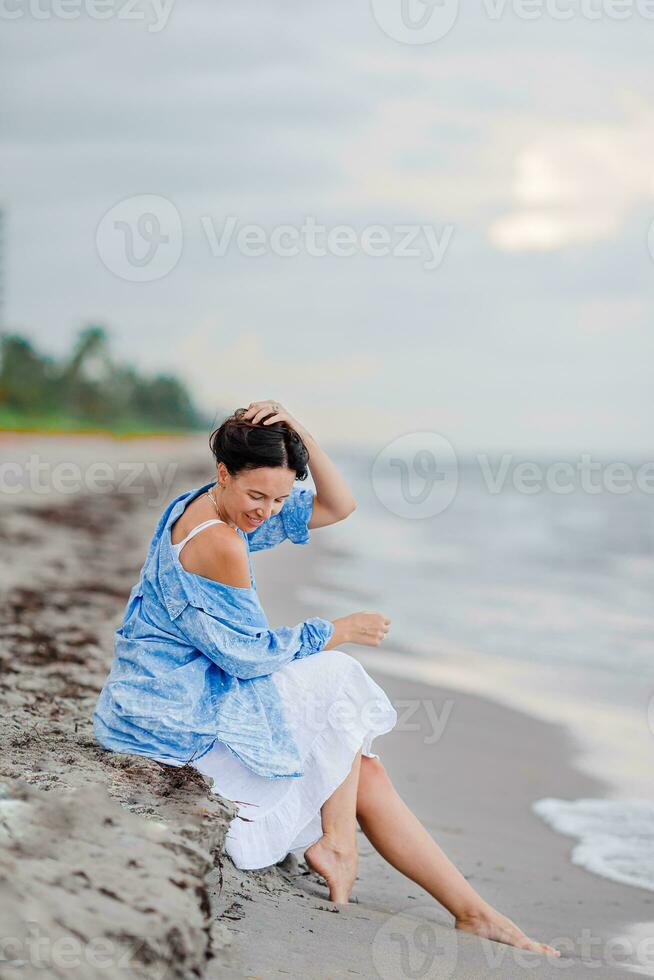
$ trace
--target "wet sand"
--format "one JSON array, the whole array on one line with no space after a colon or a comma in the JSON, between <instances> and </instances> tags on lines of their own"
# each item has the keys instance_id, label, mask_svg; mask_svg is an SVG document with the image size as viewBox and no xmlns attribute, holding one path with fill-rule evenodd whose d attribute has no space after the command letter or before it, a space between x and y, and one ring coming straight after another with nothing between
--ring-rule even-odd
<instances>
[{"instance_id":1,"label":"wet sand","mask_svg":"<svg viewBox=\"0 0 654 980\"><path fill-rule=\"evenodd\" d=\"M35 453L43 464L45 493L35 488L24 468L20 493L3 493L0 532L2 551L0 626L0 908L6 964L1 976L43 977L43 958L52 976L237 977L512 977L525 976L614 977L637 954L636 943L618 948L611 940L627 934L629 924L653 920L653 894L608 882L570 864L571 841L552 832L529 810L533 799L602 796L605 788L572 768L573 746L565 730L484 699L384 673L397 660L390 646L375 651L346 645L385 689L399 712L398 727L374 743L403 798L482 895L536 938L558 945L566 956L557 962L456 933L448 912L382 860L359 831L361 861L350 905L330 904L324 883L307 869L298 853L275 868L238 872L221 850L234 807L210 792L210 782L192 769L172 769L139 757L106 753L93 739L90 715L112 659L113 636L158 516L172 496L213 477L204 439L121 442L24 436L2 438L3 457L24 465ZM318 582L322 544L318 531L306 547L284 545L253 557L259 593L273 626L294 623L321 611L304 607L295 596L298 586ZM112 484L103 493L89 491L88 468L100 460L110 467ZM62 459L78 466L82 485L66 492L52 470ZM136 494L125 489L127 463L141 470Z\"/></svg>"}]
</instances>

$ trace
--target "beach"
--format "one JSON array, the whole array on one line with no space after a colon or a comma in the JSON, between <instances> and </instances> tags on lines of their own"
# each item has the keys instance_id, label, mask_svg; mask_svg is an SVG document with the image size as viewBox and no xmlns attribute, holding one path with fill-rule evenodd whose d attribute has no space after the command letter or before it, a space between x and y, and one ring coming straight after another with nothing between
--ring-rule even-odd
<instances>
[{"instance_id":1,"label":"beach","mask_svg":"<svg viewBox=\"0 0 654 980\"><path fill-rule=\"evenodd\" d=\"M429 684L411 674L392 635L379 650L346 645L385 690L398 711L398 726L373 744L403 798L482 896L534 937L562 949L560 961L525 953L454 931L448 912L379 857L359 830L360 870L348 907L332 905L321 880L308 871L299 853L272 868L249 872L236 870L221 849L235 806L211 794L210 782L191 769L174 770L143 758L105 753L92 737L91 712L111 662L113 637L158 517L173 495L213 479L211 459L203 439L102 440L67 437L3 436L3 458L17 464L5 481L0 530L3 551L0 674L0 901L6 937L13 939L4 975L43 976L34 951L37 932L52 975L90 977L111 975L155 977L431 977L614 976L627 971L653 974L654 892L601 878L569 861L573 840L554 832L531 809L537 799L603 799L612 789L576 766L577 745L566 727L460 688ZM316 531L306 546L283 545L253 557L258 591L273 628L325 613L305 599L322 588L321 569L333 559ZM341 616L366 606L346 590L341 597Z\"/></svg>"}]
</instances>

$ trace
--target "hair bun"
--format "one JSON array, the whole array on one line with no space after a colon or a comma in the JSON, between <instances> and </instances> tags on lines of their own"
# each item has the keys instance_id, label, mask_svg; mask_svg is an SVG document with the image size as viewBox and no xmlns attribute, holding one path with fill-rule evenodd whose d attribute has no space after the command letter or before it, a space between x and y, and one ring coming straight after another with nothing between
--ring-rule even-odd
<instances>
[{"instance_id":1,"label":"hair bun","mask_svg":"<svg viewBox=\"0 0 654 980\"><path fill-rule=\"evenodd\" d=\"M284 420L265 425L243 418L248 408L238 408L210 435L209 444L217 464L222 461L233 477L240 471L264 467L284 467L295 470L297 481L307 479L309 452L299 434Z\"/></svg>"}]
</instances>

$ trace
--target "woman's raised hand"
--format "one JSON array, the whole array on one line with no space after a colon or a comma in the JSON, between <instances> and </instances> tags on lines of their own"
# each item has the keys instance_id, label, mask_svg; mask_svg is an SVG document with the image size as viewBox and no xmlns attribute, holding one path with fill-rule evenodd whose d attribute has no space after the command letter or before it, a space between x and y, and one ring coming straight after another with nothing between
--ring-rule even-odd
<instances>
[{"instance_id":1,"label":"woman's raised hand","mask_svg":"<svg viewBox=\"0 0 654 980\"><path fill-rule=\"evenodd\" d=\"M389 630L391 621L383 614L376 612L362 611L343 617L334 620L334 632L329 642L323 649L329 649L335 647L344 642L350 642L370 646L379 646Z\"/></svg>"},{"instance_id":2,"label":"woman's raised hand","mask_svg":"<svg viewBox=\"0 0 654 980\"><path fill-rule=\"evenodd\" d=\"M300 424L280 402L270 399L251 403L242 415L242 418L255 424L269 425L273 422L284 421L293 429L298 431L302 428Z\"/></svg>"}]
</instances>

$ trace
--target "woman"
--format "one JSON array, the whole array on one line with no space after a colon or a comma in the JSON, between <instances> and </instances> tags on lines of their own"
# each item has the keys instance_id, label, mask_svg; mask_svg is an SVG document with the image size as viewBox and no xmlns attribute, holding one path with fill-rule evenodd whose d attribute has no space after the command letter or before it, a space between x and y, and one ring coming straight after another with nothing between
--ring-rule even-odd
<instances>
[{"instance_id":1,"label":"woman","mask_svg":"<svg viewBox=\"0 0 654 980\"><path fill-rule=\"evenodd\" d=\"M356 823L386 860L425 889L451 912L459 929L522 948L559 956L558 950L530 939L477 895L395 791L378 755L370 750L375 737L394 728L398 717L389 699L356 659L339 649L347 642L379 647L391 623L382 613L363 611L331 621L315 616L296 626L271 630L257 596L249 552L272 547L285 540L305 544L311 530L344 520L357 505L334 464L309 433L279 402L261 401L238 410L211 435L210 443L216 462L217 481L179 495L159 519L137 586L132 589L121 628L116 631L115 658L92 717L96 739L108 750L145 755L171 766L189 763L213 780L212 791L238 804L238 817L231 823L224 848L239 869L263 868L282 860L292 850L302 849L308 866L327 881L331 901L347 904L357 873ZM293 485L308 476L309 465L317 493Z\"/></svg>"}]
</instances>

